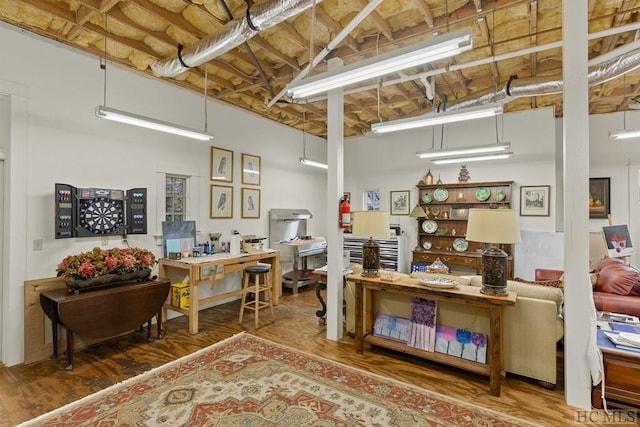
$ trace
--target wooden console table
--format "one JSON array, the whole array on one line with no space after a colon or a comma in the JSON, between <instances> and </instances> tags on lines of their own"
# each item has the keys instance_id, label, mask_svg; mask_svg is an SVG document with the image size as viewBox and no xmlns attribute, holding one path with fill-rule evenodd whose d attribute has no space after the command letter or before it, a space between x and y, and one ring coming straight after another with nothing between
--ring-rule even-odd
<instances>
[{"instance_id":1,"label":"wooden console table","mask_svg":"<svg viewBox=\"0 0 640 427\"><path fill-rule=\"evenodd\" d=\"M274 305L278 305L280 286L276 286L281 281L280 272L279 252L269 249L262 252L233 255L226 253L197 257L184 258L179 260L163 259L159 260L159 277L170 279L172 283L183 282L188 275L189 289L189 308L183 308L175 307L168 303L164 305L163 312L165 320L167 310L173 310L189 317L189 334L198 334L198 313L200 305L208 304L242 294L242 288L205 298L199 298L199 285L209 282L213 290L216 281L223 278L226 274L234 272L241 272L247 267L262 263L270 264L271 270L271 279L274 291L272 296Z\"/></svg>"},{"instance_id":2,"label":"wooden console table","mask_svg":"<svg viewBox=\"0 0 640 427\"><path fill-rule=\"evenodd\" d=\"M356 349L359 354L363 354L363 340L371 344L401 352L489 376L491 394L499 397L504 364L503 345L503 306L515 304L517 294L511 291L505 296L493 296L480 293L480 287L461 285L452 289L436 289L427 287L418 283L417 279L406 278L391 282L384 281L379 278L363 277L359 274L349 276L347 280L355 283L355 329ZM488 337L487 363L485 364L437 352L431 352L408 346L403 343L375 336L372 334L374 322L373 303L374 291L394 293L430 299L450 301L454 303L467 304L488 308L490 317L490 330Z\"/></svg>"},{"instance_id":3,"label":"wooden console table","mask_svg":"<svg viewBox=\"0 0 640 427\"><path fill-rule=\"evenodd\" d=\"M44 291L40 294L40 303L43 310L52 322L53 344L53 358L58 358L58 324L66 327L66 339L67 365L66 370L71 370L73 366L73 334L91 338L102 338L114 336L137 328L147 322L147 340L150 340L151 319L157 315L158 337L161 338L161 325L162 307L168 296L170 285L169 280L159 280L115 286L96 290L87 290L78 294L69 292L67 288Z\"/></svg>"}]
</instances>

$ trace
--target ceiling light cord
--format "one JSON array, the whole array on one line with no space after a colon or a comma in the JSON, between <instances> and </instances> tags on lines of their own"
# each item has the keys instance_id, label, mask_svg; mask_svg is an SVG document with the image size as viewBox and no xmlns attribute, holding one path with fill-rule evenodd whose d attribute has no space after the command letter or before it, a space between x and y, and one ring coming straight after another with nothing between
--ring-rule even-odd
<instances>
[{"instance_id":1,"label":"ceiling light cord","mask_svg":"<svg viewBox=\"0 0 640 427\"><path fill-rule=\"evenodd\" d=\"M103 88L103 105L107 106L107 48L107 39L108 41L107 32L107 15L105 12L104 17L104 54L102 67L104 71Z\"/></svg>"},{"instance_id":2,"label":"ceiling light cord","mask_svg":"<svg viewBox=\"0 0 640 427\"><path fill-rule=\"evenodd\" d=\"M208 132L208 106L207 99L208 77L208 68L206 64L205 65L205 74L204 89L203 93L204 109L204 132Z\"/></svg>"}]
</instances>

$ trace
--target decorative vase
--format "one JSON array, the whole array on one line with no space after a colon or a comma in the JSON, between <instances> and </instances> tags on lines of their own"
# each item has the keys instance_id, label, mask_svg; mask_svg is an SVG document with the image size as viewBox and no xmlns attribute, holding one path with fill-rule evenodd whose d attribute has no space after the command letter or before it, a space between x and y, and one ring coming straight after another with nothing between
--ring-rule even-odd
<instances>
[{"instance_id":1,"label":"decorative vase","mask_svg":"<svg viewBox=\"0 0 640 427\"><path fill-rule=\"evenodd\" d=\"M93 288L125 283L135 281L142 281L147 279L152 271L149 267L132 271L109 274L96 277L82 279L80 278L69 277L65 279L65 283L70 290L75 291L84 290Z\"/></svg>"},{"instance_id":2,"label":"decorative vase","mask_svg":"<svg viewBox=\"0 0 640 427\"><path fill-rule=\"evenodd\" d=\"M432 185L433 183L433 176L430 170L430 168L425 176L424 180L427 185Z\"/></svg>"}]
</instances>

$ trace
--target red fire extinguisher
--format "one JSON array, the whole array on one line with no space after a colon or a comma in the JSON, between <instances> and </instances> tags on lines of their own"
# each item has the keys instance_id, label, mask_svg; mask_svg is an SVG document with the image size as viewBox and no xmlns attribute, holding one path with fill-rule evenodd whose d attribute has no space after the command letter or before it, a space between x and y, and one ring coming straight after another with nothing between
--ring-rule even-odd
<instances>
[{"instance_id":1,"label":"red fire extinguisher","mask_svg":"<svg viewBox=\"0 0 640 427\"><path fill-rule=\"evenodd\" d=\"M340 224L341 228L345 231L349 231L351 224L351 214L350 205L347 197L344 197L340 205Z\"/></svg>"}]
</instances>

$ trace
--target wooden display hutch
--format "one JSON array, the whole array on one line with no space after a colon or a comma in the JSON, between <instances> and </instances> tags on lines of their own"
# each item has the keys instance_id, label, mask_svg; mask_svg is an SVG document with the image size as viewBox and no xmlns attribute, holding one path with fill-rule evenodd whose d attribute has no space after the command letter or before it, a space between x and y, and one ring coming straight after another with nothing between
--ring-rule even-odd
<instances>
[{"instance_id":1,"label":"wooden display hutch","mask_svg":"<svg viewBox=\"0 0 640 427\"><path fill-rule=\"evenodd\" d=\"M477 275L482 273L481 254L485 247L484 243L465 241L468 213L470 208L511 208L513 181L500 181L498 182L473 182L449 184L417 185L419 192L419 204L427 214L427 218L418 218L418 242L420 250L416 248L413 252L413 262L433 263L437 258L450 268L454 265L472 268ZM509 278L513 273L512 245L501 246L509 255L508 266Z\"/></svg>"}]
</instances>

